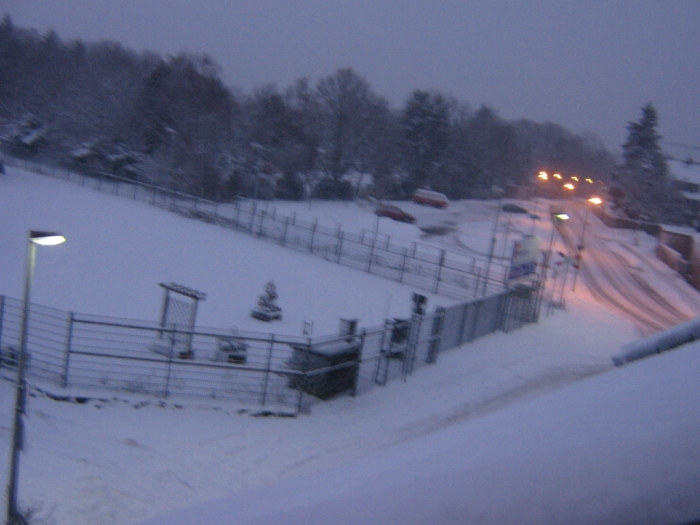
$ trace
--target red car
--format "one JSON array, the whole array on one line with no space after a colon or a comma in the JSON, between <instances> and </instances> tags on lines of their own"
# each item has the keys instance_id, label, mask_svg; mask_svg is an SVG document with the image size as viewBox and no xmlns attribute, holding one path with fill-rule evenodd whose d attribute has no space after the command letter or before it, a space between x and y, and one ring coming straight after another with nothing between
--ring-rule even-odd
<instances>
[{"instance_id":1,"label":"red car","mask_svg":"<svg viewBox=\"0 0 700 525\"><path fill-rule=\"evenodd\" d=\"M413 201L419 204L436 207L437 208L445 208L448 206L449 202L447 198L444 194L426 189L417 189L412 197Z\"/></svg>"},{"instance_id":2,"label":"red car","mask_svg":"<svg viewBox=\"0 0 700 525\"><path fill-rule=\"evenodd\" d=\"M387 217L397 221L409 223L415 223L416 221L415 217L408 213L403 211L398 207L393 205L383 204L379 204L376 209L376 215L380 217Z\"/></svg>"}]
</instances>

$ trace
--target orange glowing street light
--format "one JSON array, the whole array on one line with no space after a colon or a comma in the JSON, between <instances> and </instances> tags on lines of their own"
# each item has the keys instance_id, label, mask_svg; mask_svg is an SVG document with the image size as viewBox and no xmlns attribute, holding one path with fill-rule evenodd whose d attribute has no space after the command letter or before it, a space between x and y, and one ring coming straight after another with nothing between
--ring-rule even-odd
<instances>
[{"instance_id":1,"label":"orange glowing street light","mask_svg":"<svg viewBox=\"0 0 700 525\"><path fill-rule=\"evenodd\" d=\"M562 179L562 177L559 173L555 173L554 175L553 173L553 177L560 180Z\"/></svg>"},{"instance_id":2,"label":"orange glowing street light","mask_svg":"<svg viewBox=\"0 0 700 525\"><path fill-rule=\"evenodd\" d=\"M539 173L538 178L544 180L548 180L548 175L546 172L542 171L540 172Z\"/></svg>"},{"instance_id":3,"label":"orange glowing street light","mask_svg":"<svg viewBox=\"0 0 700 525\"><path fill-rule=\"evenodd\" d=\"M573 176L570 178L574 181L579 182L579 178L577 176Z\"/></svg>"},{"instance_id":4,"label":"orange glowing street light","mask_svg":"<svg viewBox=\"0 0 700 525\"><path fill-rule=\"evenodd\" d=\"M563 185L564 188L568 190L574 190L575 188L575 186L571 183L567 183Z\"/></svg>"}]
</instances>

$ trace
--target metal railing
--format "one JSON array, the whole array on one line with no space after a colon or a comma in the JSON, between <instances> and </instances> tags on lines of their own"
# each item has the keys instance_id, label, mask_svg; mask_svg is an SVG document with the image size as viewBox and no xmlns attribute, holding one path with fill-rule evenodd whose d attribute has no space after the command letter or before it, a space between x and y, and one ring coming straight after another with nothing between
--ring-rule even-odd
<instances>
[{"instance_id":1,"label":"metal railing","mask_svg":"<svg viewBox=\"0 0 700 525\"><path fill-rule=\"evenodd\" d=\"M481 297L502 291L506 287L509 265L498 259L467 255L416 242L402 244L388 235L364 229L361 233L347 233L339 227L331 228L318 222L301 220L294 215L281 215L269 202L242 199L232 203L215 202L154 185L123 178L104 172L88 176L6 156L5 163L34 172L71 181L90 188L154 205L184 216L219 225L279 244L284 247L313 254L332 262L409 285L417 289L459 300Z\"/></svg>"},{"instance_id":2,"label":"metal railing","mask_svg":"<svg viewBox=\"0 0 700 525\"><path fill-rule=\"evenodd\" d=\"M296 413L304 411L317 400L343 393L357 394L395 379L407 379L417 368L437 361L439 353L498 330L509 330L536 320L539 307L537 294L510 290L448 308L439 308L430 315L414 315L409 319L389 319L381 326L363 329L358 333L309 338L216 329L183 330L175 326L161 326L157 323L71 313L33 304L29 308L27 347L28 359L27 377L62 387L98 388L167 397L173 395L235 401ZM10 371L17 363L22 307L21 300L0 296L0 369Z\"/></svg>"},{"instance_id":3,"label":"metal railing","mask_svg":"<svg viewBox=\"0 0 700 525\"><path fill-rule=\"evenodd\" d=\"M297 412L305 410L316 398L324 399L341 392L358 393L377 383L376 371L385 355L388 327L369 328L355 334L309 338L213 329L184 330L174 326L163 327L156 323L70 313L31 303L29 310L27 346L28 360L27 377L61 387L97 388L167 397L171 395L227 400ZM20 300L0 296L0 367L8 370L16 367L19 348L22 304ZM425 336L421 333L412 346L397 350L415 355ZM414 326L426 325L421 318ZM413 371L404 368L404 377Z\"/></svg>"}]
</instances>

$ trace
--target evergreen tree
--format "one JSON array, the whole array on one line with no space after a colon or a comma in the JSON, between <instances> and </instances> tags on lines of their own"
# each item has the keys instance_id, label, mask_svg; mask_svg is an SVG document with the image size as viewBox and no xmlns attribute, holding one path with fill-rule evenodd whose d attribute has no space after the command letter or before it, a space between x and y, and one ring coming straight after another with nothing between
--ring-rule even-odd
<instances>
[{"instance_id":1,"label":"evergreen tree","mask_svg":"<svg viewBox=\"0 0 700 525\"><path fill-rule=\"evenodd\" d=\"M406 103L401 118L400 140L404 164L408 177L406 184L407 194L420 187L433 187L437 181L448 143L450 132L450 112L448 103L441 94L416 89Z\"/></svg>"},{"instance_id":2,"label":"evergreen tree","mask_svg":"<svg viewBox=\"0 0 700 525\"><path fill-rule=\"evenodd\" d=\"M654 106L649 102L642 110L642 116L639 122L632 122L627 125L628 135L627 141L623 146L624 168L633 175L641 178L662 181L667 177L668 170L665 158L659 144L661 137L657 132L658 120L657 112Z\"/></svg>"},{"instance_id":3,"label":"evergreen tree","mask_svg":"<svg viewBox=\"0 0 700 525\"><path fill-rule=\"evenodd\" d=\"M642 115L639 121L628 123L628 138L623 147L623 163L619 168L617 176L624 198L620 203L627 214L633 218L655 221L675 222L680 219L682 212L679 195L668 176L668 167L659 143L661 138L657 131L658 115L653 105L650 103L642 108Z\"/></svg>"}]
</instances>

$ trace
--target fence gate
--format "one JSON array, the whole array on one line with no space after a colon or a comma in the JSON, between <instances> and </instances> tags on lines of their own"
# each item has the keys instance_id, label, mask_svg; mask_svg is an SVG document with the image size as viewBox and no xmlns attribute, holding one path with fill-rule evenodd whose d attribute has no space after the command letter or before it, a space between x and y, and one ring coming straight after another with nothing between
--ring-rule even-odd
<instances>
[{"instance_id":1,"label":"fence gate","mask_svg":"<svg viewBox=\"0 0 700 525\"><path fill-rule=\"evenodd\" d=\"M539 295L536 287L520 286L510 289L505 308L502 331L507 332L519 328L524 325L538 322L539 316Z\"/></svg>"},{"instance_id":2,"label":"fence gate","mask_svg":"<svg viewBox=\"0 0 700 525\"><path fill-rule=\"evenodd\" d=\"M375 345L367 344L363 361L374 363L373 382L382 385L390 380L400 378L406 379L418 367L435 362L442 326L442 312L429 315L413 314L410 319L393 319L387 320L377 339Z\"/></svg>"},{"instance_id":3,"label":"fence gate","mask_svg":"<svg viewBox=\"0 0 700 525\"><path fill-rule=\"evenodd\" d=\"M170 328L171 339L164 344L163 349L167 356L174 351L179 355L187 357L192 356L192 334L177 338L175 328L180 327L190 331L194 330L197 312L198 302L206 299L206 294L176 283L158 283L165 291L161 316L161 326L165 329ZM162 330L159 337L164 338L168 332ZM183 300L172 295L177 295L187 298Z\"/></svg>"}]
</instances>

